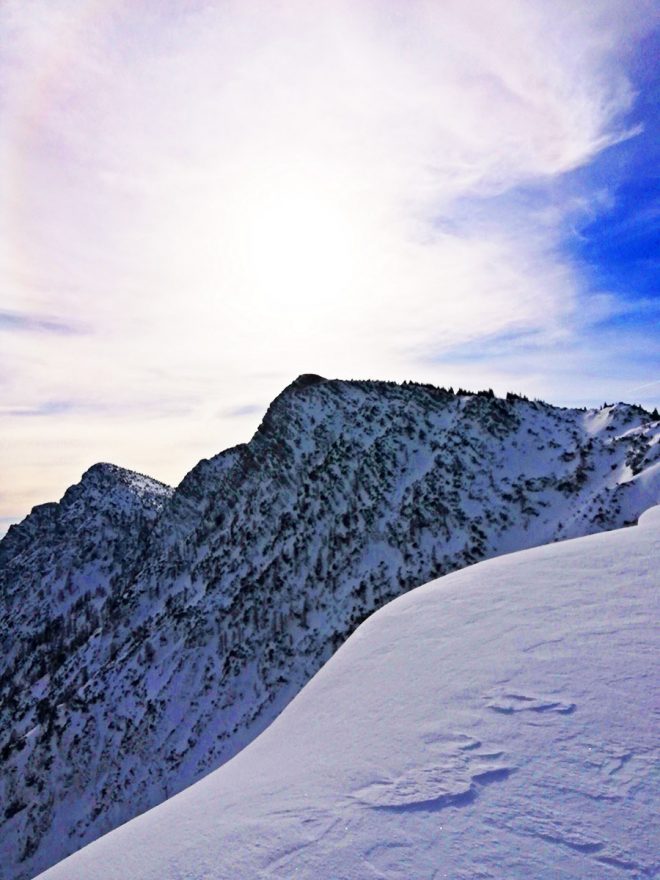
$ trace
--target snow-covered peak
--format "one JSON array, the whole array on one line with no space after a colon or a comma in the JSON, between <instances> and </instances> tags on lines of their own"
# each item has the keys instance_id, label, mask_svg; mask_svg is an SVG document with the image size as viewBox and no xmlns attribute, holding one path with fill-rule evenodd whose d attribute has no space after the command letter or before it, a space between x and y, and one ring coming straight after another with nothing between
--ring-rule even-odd
<instances>
[{"instance_id":1,"label":"snow-covered peak","mask_svg":"<svg viewBox=\"0 0 660 880\"><path fill-rule=\"evenodd\" d=\"M141 517L154 521L166 500L171 496L173 489L154 479L108 463L98 463L87 469L78 483L68 489L59 503L49 503L36 506L22 522L11 526L0 544L0 564L16 564L21 553L26 552L32 557L54 552L56 543L59 548L70 542L73 552L80 540L79 528L88 531L93 524L97 528L121 522L124 526ZM103 538L101 534L89 536L93 542ZM0 587L7 572L0 571Z\"/></svg>"},{"instance_id":2,"label":"snow-covered peak","mask_svg":"<svg viewBox=\"0 0 660 880\"><path fill-rule=\"evenodd\" d=\"M649 415L642 407L620 402L615 404L605 405L598 409L586 410L584 417L584 425L586 432L590 435L595 435L607 432L621 434L628 430L635 429L649 422Z\"/></svg>"},{"instance_id":3,"label":"snow-covered peak","mask_svg":"<svg viewBox=\"0 0 660 880\"><path fill-rule=\"evenodd\" d=\"M81 483L101 482L106 484L117 483L122 483L133 487L136 492L151 492L155 494L171 494L172 488L150 477L122 467L112 463L100 462L91 466L83 475L81 479Z\"/></svg>"},{"instance_id":4,"label":"snow-covered peak","mask_svg":"<svg viewBox=\"0 0 660 880\"><path fill-rule=\"evenodd\" d=\"M656 773L657 733L651 718L660 696L653 665L659 652L657 563L660 552L660 507L643 515L640 526L504 556L452 574L397 599L369 618L266 731L230 763L174 798L120 828L43 874L41 880L157 880L167 877L261 880L265 878L431 880L442 877L575 880L655 877L659 842L652 809L660 794Z\"/></svg>"},{"instance_id":5,"label":"snow-covered peak","mask_svg":"<svg viewBox=\"0 0 660 880\"><path fill-rule=\"evenodd\" d=\"M161 482L145 475L108 463L96 463L84 473L78 486L78 491L88 496L95 496L107 504L109 501L120 506L131 507L142 507L146 510L159 511L163 504L172 494L174 490ZM67 496L71 489L64 495L63 502L67 501Z\"/></svg>"}]
</instances>

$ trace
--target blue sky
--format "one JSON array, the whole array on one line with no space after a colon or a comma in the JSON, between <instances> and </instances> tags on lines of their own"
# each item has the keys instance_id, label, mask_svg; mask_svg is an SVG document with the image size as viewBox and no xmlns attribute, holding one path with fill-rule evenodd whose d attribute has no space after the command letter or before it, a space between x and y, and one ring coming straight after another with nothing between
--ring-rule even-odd
<instances>
[{"instance_id":1,"label":"blue sky","mask_svg":"<svg viewBox=\"0 0 660 880\"><path fill-rule=\"evenodd\" d=\"M642 129L635 136L606 150L584 169L575 172L575 177L589 187L605 186L612 195L612 204L598 212L592 221L582 226L573 241L573 252L582 263L593 284L611 290L628 302L653 300L657 303L660 296L660 115L658 111L660 104L660 37L654 35L642 41L630 69L631 83L637 94L629 116L631 126ZM643 313L632 312L620 319L625 324L644 323L648 317Z\"/></svg>"},{"instance_id":2,"label":"blue sky","mask_svg":"<svg viewBox=\"0 0 660 880\"><path fill-rule=\"evenodd\" d=\"M630 78L637 95L629 116L629 125L642 129L635 136L609 148L584 169L576 172L575 177L587 188L604 187L611 195L612 201L580 228L568 245L592 289L605 290L615 296L622 309L594 327L594 343L601 333L607 345L619 335L627 336L631 344L625 363L619 369L633 381L624 398L650 406L660 404L660 118L658 111L660 104L660 39L655 34L641 42L630 70ZM619 367L614 361L612 371Z\"/></svg>"},{"instance_id":3,"label":"blue sky","mask_svg":"<svg viewBox=\"0 0 660 880\"><path fill-rule=\"evenodd\" d=\"M493 206L479 210L473 200L462 206L461 215L468 218L477 213L498 217L502 210L526 218L532 213L541 211L550 203L576 203L564 216L558 251L570 260L583 288L582 306L597 305L595 313L582 322L576 317L571 338L545 343L540 333L511 332L489 336L458 346L438 356L442 364L480 365L505 361L519 371L521 388L539 360L567 358L567 369L555 362L554 373L566 383L555 396L556 402L579 405L594 405L603 396L609 400L620 397L652 408L660 404L660 114L660 38L654 32L640 41L626 70L635 99L624 119L630 134L597 154L591 161L563 175L559 181L539 181L492 197ZM598 380L601 394L593 390L593 379ZM608 382L614 391L608 395Z\"/></svg>"},{"instance_id":4,"label":"blue sky","mask_svg":"<svg viewBox=\"0 0 660 880\"><path fill-rule=\"evenodd\" d=\"M337 0L331 4L245 0L185 4L162 0L133 4L110 0L6 0L0 11L0 428L3 446L0 518L19 519L37 502L57 498L93 462L107 459L175 484L197 460L250 437L269 401L299 373L436 382L443 385L514 390L562 404L591 405L624 398L652 407L660 402L658 243L658 2L638 1L444 0Z\"/></svg>"}]
</instances>

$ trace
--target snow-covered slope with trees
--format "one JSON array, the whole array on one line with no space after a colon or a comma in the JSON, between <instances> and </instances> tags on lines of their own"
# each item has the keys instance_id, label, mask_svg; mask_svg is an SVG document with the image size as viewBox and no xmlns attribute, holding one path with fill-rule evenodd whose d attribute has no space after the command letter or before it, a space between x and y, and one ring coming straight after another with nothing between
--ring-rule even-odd
<instances>
[{"instance_id":1,"label":"snow-covered slope with trees","mask_svg":"<svg viewBox=\"0 0 660 880\"><path fill-rule=\"evenodd\" d=\"M265 733L229 763L183 793L101 839L43 875L42 880L159 880L170 878L193 880L254 880L258 878L432 880L443 878L598 880L654 877L660 865L660 834L656 821L660 784L657 776L660 632L657 626L660 548L660 507L644 515L639 526L508 555L453 573L390 603L367 620Z\"/></svg>"},{"instance_id":2,"label":"snow-covered slope with trees","mask_svg":"<svg viewBox=\"0 0 660 880\"><path fill-rule=\"evenodd\" d=\"M567 410L509 395L506 400L412 384L330 381L303 375L274 400L253 440L198 464L175 490L110 465L96 465L57 504L39 507L0 542L0 803L0 879L22 880L187 786L222 764L261 733L367 615L409 589L486 557L634 522L643 510L660 500L660 427L641 408L620 404L595 411Z\"/></svg>"}]
</instances>

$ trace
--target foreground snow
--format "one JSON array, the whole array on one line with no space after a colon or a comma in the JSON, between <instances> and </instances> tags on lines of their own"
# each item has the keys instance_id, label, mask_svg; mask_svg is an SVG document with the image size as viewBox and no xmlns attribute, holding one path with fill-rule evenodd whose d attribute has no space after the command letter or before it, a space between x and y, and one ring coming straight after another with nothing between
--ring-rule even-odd
<instances>
[{"instance_id":1,"label":"foreground snow","mask_svg":"<svg viewBox=\"0 0 660 880\"><path fill-rule=\"evenodd\" d=\"M660 507L645 513L639 526L526 551L482 563L429 584L389 604L363 624L270 728L231 762L176 797L100 839L40 876L49 880L229 880L253 878L403 878L638 878L654 876L654 860L660 849L652 818L659 787L650 774L658 737L652 710L658 707L656 614L660 540Z\"/></svg>"}]
</instances>

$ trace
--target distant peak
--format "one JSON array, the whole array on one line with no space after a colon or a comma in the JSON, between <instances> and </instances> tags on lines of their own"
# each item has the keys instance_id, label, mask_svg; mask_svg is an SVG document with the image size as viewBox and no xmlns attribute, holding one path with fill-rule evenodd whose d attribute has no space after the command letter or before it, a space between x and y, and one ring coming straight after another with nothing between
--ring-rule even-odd
<instances>
[{"instance_id":1,"label":"distant peak","mask_svg":"<svg viewBox=\"0 0 660 880\"><path fill-rule=\"evenodd\" d=\"M81 482L86 482L90 480L105 480L109 479L116 480L132 474L132 472L119 466L106 462L98 462L87 469L82 475Z\"/></svg>"},{"instance_id":2,"label":"distant peak","mask_svg":"<svg viewBox=\"0 0 660 880\"><path fill-rule=\"evenodd\" d=\"M169 486L154 478L111 463L100 462L93 465L83 473L79 486L88 487L101 485L108 488L114 485L123 485L139 492L146 491L161 493L169 493L173 491Z\"/></svg>"}]
</instances>

